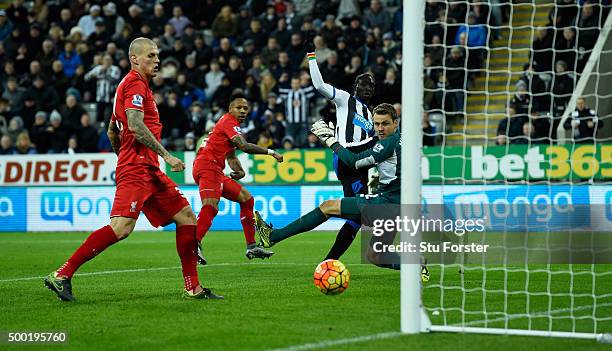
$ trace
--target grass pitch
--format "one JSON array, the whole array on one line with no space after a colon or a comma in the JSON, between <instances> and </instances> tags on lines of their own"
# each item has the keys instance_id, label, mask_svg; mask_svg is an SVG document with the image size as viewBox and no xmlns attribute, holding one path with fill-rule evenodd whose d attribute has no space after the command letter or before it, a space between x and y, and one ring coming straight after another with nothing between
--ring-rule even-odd
<instances>
[{"instance_id":1,"label":"grass pitch","mask_svg":"<svg viewBox=\"0 0 612 351\"><path fill-rule=\"evenodd\" d=\"M269 261L248 261L244 256L244 237L238 232L212 232L205 239L205 253L211 265L200 268L200 276L205 285L226 296L224 301L186 301L181 299L182 280L172 232L144 233L139 232L109 249L83 267L72 280L77 303L62 303L43 286L43 276L63 263L85 238L88 233L0 233L0 331L69 331L69 343L61 346L38 346L42 349L99 350L115 349L182 350L193 348L200 350L382 350L456 350L463 347L472 350L515 350L519 347L524 349L587 350L610 349L610 345L604 345L588 340L436 333L413 336L399 336L399 272L379 268L361 263L359 255L359 238L342 260L352 273L348 290L340 296L326 296L318 292L312 283L312 273L335 239L333 233L308 233L274 246L275 256ZM425 291L424 299L427 307L435 307L443 300L445 306L478 311L482 305L483 291L494 291L503 286L503 271L487 272L486 281L482 270L469 270L462 276L452 267L446 267L443 282L439 266L431 268L432 279ZM595 302L584 295L573 300L579 323L555 317L555 328L562 330L589 330L589 316L612 316L611 301L596 301L601 307L594 311L589 305ZM543 296L518 295L506 304L502 293L486 293L487 306L493 306L489 312L507 313L546 310ZM574 279L551 284L553 294L559 292L559 298L550 302L553 309L568 307L573 303L562 296L570 290L591 292L590 274L567 274ZM444 312L431 317L435 324L460 321L457 316ZM473 289L463 300L457 290L437 287L456 287L461 278ZM545 275L532 274L529 278L533 288L550 286ZM508 290L526 290L525 277L508 279ZM542 320L512 319L510 327L535 326ZM612 291L610 275L597 284L598 293ZM612 323L605 321L597 325L598 330L612 332ZM475 314L468 318L476 327L483 316ZM1 345L1 349L24 349L23 345ZM504 323L497 321L488 326L503 327ZM492 313L488 319L499 317Z\"/></svg>"}]
</instances>

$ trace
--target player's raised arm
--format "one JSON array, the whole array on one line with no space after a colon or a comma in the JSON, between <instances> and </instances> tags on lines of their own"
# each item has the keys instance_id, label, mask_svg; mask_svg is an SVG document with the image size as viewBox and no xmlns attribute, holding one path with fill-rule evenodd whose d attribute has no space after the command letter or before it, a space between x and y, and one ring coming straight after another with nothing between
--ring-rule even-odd
<instances>
[{"instance_id":1,"label":"player's raised arm","mask_svg":"<svg viewBox=\"0 0 612 351\"><path fill-rule=\"evenodd\" d=\"M271 149L265 148L255 144L249 143L246 140L242 135L235 135L231 140L233 145L238 149L246 153L251 154L265 154L273 156L278 162L283 162L283 156L277 152Z\"/></svg>"},{"instance_id":2,"label":"player's raised arm","mask_svg":"<svg viewBox=\"0 0 612 351\"><path fill-rule=\"evenodd\" d=\"M128 109L126 112L129 130L133 133L137 141L149 148L162 157L166 163L167 163L172 167L172 171L183 171L185 167L184 163L179 159L171 155L155 137L151 131L147 127L144 122L144 112L136 109Z\"/></svg>"},{"instance_id":3,"label":"player's raised arm","mask_svg":"<svg viewBox=\"0 0 612 351\"><path fill-rule=\"evenodd\" d=\"M329 84L324 82L316 61L316 54L314 51L314 46L311 45L309 52L307 53L310 76L313 83L314 88L321 94L328 99L337 102L337 98L340 94L344 94L348 95L348 93Z\"/></svg>"}]
</instances>

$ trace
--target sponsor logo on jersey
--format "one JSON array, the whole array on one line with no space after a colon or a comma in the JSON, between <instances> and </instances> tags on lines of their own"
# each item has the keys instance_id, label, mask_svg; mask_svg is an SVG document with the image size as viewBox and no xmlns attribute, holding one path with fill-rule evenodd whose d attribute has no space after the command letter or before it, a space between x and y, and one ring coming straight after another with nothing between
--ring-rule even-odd
<instances>
[{"instance_id":1,"label":"sponsor logo on jersey","mask_svg":"<svg viewBox=\"0 0 612 351\"><path fill-rule=\"evenodd\" d=\"M368 133L373 130L373 123L366 118L356 112L354 114L353 124L363 129Z\"/></svg>"},{"instance_id":2,"label":"sponsor logo on jersey","mask_svg":"<svg viewBox=\"0 0 612 351\"><path fill-rule=\"evenodd\" d=\"M376 144L375 144L373 148L373 152L379 153L380 152L384 149L384 146L382 144L378 143Z\"/></svg>"},{"instance_id":3,"label":"sponsor logo on jersey","mask_svg":"<svg viewBox=\"0 0 612 351\"><path fill-rule=\"evenodd\" d=\"M141 107L143 106L143 98L141 95L137 94L135 95L133 95L132 103L134 106Z\"/></svg>"}]
</instances>

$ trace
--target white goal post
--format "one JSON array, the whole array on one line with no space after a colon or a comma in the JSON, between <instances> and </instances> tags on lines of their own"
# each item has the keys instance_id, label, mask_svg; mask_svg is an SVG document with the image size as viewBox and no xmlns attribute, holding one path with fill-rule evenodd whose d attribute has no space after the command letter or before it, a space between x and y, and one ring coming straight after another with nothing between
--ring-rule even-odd
<instances>
[{"instance_id":1,"label":"white goal post","mask_svg":"<svg viewBox=\"0 0 612 351\"><path fill-rule=\"evenodd\" d=\"M431 281L427 284L421 283L419 264L401 263L401 333L412 334L430 332L453 332L596 339L610 343L612 330L602 330L601 325L612 326L612 313L602 316L602 310L606 314L612 311L612 291L602 291L595 286L596 282L605 279L612 279L612 273L596 269L595 265L588 266L582 271L569 264L562 268L548 266L532 271L529 264L516 268L506 266L493 268L503 278L502 289L491 288L485 283L475 288L468 287L463 277L457 279L460 285L449 287L445 286L446 280L438 275L463 274L463 265L453 265L452 269L442 267L432 271ZM426 1L403 0L401 133L402 133L401 177L402 194L401 201L402 205L420 205L422 200L422 182L421 165L424 156L422 122L424 110L423 97L425 90L423 80L425 41L424 37ZM559 294L551 281L559 276L568 278L569 284L577 283L582 277L591 279L593 285L586 294L575 293L572 288ZM500 304L507 304L511 294L524 294L527 300L525 310L517 313L509 306L501 306L498 310L490 309L490 297L500 295ZM475 137L467 133L468 121L463 121L463 131L452 130L452 134L464 133L462 141L457 147L469 148L468 139L484 139L481 143L491 145L495 141L486 134ZM481 294L483 311L477 312L465 308L466 294ZM508 77L503 96L512 96L516 81L512 75L517 73L509 60L506 73ZM539 291L537 286L530 285L530 274L542 274L548 276L548 284ZM508 1L511 19L516 6L529 2L535 8L546 1L534 0L530 1ZM491 113L486 106L482 114L486 128L500 120L492 117L498 112ZM547 299L548 303L538 310L531 308L529 297ZM518 291L510 291L508 279L525 279L524 283ZM482 275L483 279L487 278L487 266L464 268ZM511 42L514 29L511 21L505 29L510 33L507 50L512 54ZM554 187L561 184L550 179L539 181L540 186ZM498 2L494 0L461 1L469 7L473 3L489 4ZM444 298L445 293L457 294L458 298L456 306ZM504 180L493 184L499 189L517 184ZM486 98L482 100L483 104L493 103L495 93L485 92ZM440 297L434 300L427 300L429 290L437 290ZM514 327L512 322L521 318L525 320L525 327ZM442 133L444 137L442 144L446 145L447 129L444 121ZM564 185L573 189L575 180L571 178ZM451 312L458 316L453 321L445 316ZM593 302L593 306L580 302L586 298ZM459 186L470 186L469 180L463 180ZM573 96L569 105L574 109L576 97ZM589 182L578 180L587 186L593 185L592 177ZM440 193L444 194L446 183L442 181ZM529 180L519 183L526 188L530 186ZM479 185L483 188L490 184L485 180ZM563 122L571 112L564 111ZM547 6L556 6L555 1L551 0ZM588 327L577 327L584 321ZM470 113L466 113L465 119L470 119ZM563 318L564 325L556 323ZM611 15L606 23L612 23ZM558 125L560 133L564 125ZM477 314L481 315L480 319L474 319ZM489 76L494 79L496 71ZM549 145L558 145L552 140ZM531 19L532 23L535 16L532 12ZM485 79L490 79L487 71ZM441 313L445 318L437 318ZM531 146L531 139L526 143ZM465 101L468 94L465 90ZM417 206L402 206L412 208Z\"/></svg>"}]
</instances>

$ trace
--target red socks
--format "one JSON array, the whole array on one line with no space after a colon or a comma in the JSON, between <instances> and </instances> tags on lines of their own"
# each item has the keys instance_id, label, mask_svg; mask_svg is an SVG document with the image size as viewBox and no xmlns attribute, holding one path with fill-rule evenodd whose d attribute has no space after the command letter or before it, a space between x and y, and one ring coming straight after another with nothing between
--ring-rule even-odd
<instances>
[{"instance_id":1,"label":"red socks","mask_svg":"<svg viewBox=\"0 0 612 351\"><path fill-rule=\"evenodd\" d=\"M254 204L254 198L252 197L240 204L240 219L242 224L245 237L247 244L255 244L255 235L254 216L253 212Z\"/></svg>"},{"instance_id":2,"label":"red socks","mask_svg":"<svg viewBox=\"0 0 612 351\"><path fill-rule=\"evenodd\" d=\"M201 210L198 216L197 223L197 227L196 236L198 241L201 241L206 234L210 228L212 224L214 218L219 210L211 205L204 205Z\"/></svg>"},{"instance_id":3,"label":"red socks","mask_svg":"<svg viewBox=\"0 0 612 351\"><path fill-rule=\"evenodd\" d=\"M196 225L183 225L176 228L176 248L181 261L183 278L184 278L184 286L185 290L190 291L199 285L197 269L197 259L196 252L197 248L196 233Z\"/></svg>"},{"instance_id":4,"label":"red socks","mask_svg":"<svg viewBox=\"0 0 612 351\"><path fill-rule=\"evenodd\" d=\"M118 241L116 236L110 225L108 225L93 232L89 236L74 253L68 260L68 261L57 270L57 275L71 278L77 269L86 262L90 260L110 246Z\"/></svg>"}]
</instances>

